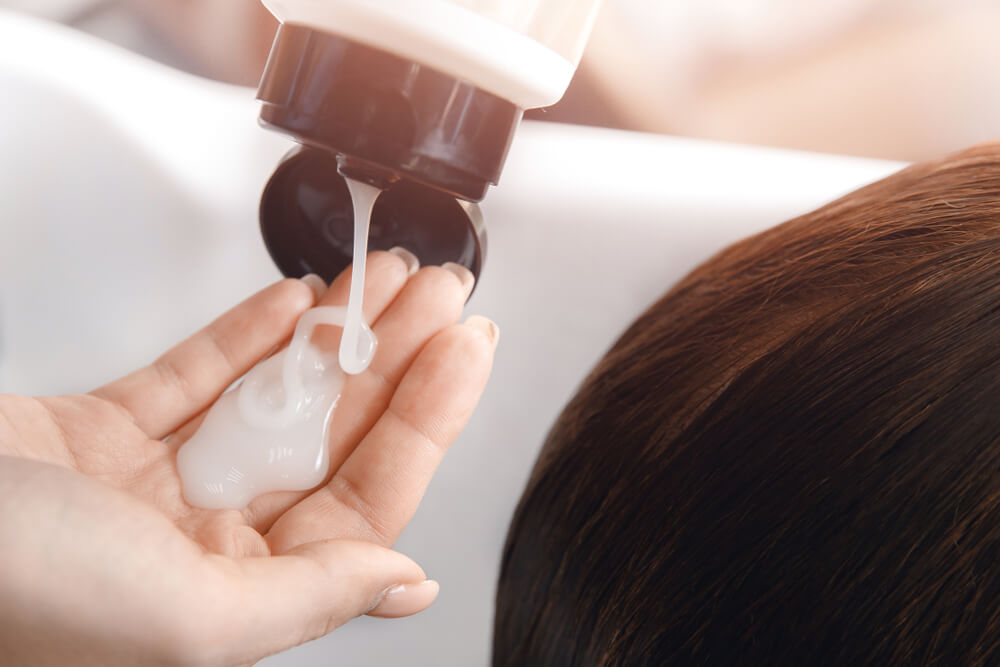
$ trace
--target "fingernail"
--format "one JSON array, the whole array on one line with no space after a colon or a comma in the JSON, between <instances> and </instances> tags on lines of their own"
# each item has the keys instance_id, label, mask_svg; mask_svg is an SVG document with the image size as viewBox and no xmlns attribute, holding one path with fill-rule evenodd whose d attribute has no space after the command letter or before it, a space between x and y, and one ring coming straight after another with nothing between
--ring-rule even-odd
<instances>
[{"instance_id":1,"label":"fingernail","mask_svg":"<svg viewBox=\"0 0 1000 667\"><path fill-rule=\"evenodd\" d=\"M495 348L498 344L500 333L499 326L490 319L477 315L473 315L466 319L465 324L483 332L491 342Z\"/></svg>"},{"instance_id":2,"label":"fingernail","mask_svg":"<svg viewBox=\"0 0 1000 667\"><path fill-rule=\"evenodd\" d=\"M386 618L395 618L412 615L427 608L436 598L440 589L438 582L429 579L419 583L394 586L386 591L379 602L367 615Z\"/></svg>"},{"instance_id":3,"label":"fingernail","mask_svg":"<svg viewBox=\"0 0 1000 667\"><path fill-rule=\"evenodd\" d=\"M475 277L469 269L459 264L453 262L449 262L442 265L442 267L456 275L459 279L467 296L471 293L475 283Z\"/></svg>"},{"instance_id":4,"label":"fingernail","mask_svg":"<svg viewBox=\"0 0 1000 667\"><path fill-rule=\"evenodd\" d=\"M407 268L409 277L410 276L414 275L420 267L420 262L416 255L399 245L388 250L388 252L397 256L403 261Z\"/></svg>"},{"instance_id":5,"label":"fingernail","mask_svg":"<svg viewBox=\"0 0 1000 667\"><path fill-rule=\"evenodd\" d=\"M312 273L302 276L301 281L311 288L317 301L321 298L327 289L327 284L319 275Z\"/></svg>"}]
</instances>

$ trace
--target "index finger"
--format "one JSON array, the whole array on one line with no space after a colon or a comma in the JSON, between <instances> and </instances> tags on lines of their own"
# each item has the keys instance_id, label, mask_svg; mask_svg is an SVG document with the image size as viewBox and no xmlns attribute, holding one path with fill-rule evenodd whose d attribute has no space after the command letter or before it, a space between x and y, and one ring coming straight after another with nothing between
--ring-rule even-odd
<instances>
[{"instance_id":1,"label":"index finger","mask_svg":"<svg viewBox=\"0 0 1000 667\"><path fill-rule=\"evenodd\" d=\"M449 327L432 338L417 357L401 381L387 409L329 482L278 519L266 537L272 548L279 553L300 544L331 538L364 540L387 546L393 544L414 514L433 475L449 447L470 418L482 394L489 376L499 332L495 324L479 317L471 317L465 324Z\"/></svg>"},{"instance_id":2,"label":"index finger","mask_svg":"<svg viewBox=\"0 0 1000 667\"><path fill-rule=\"evenodd\" d=\"M164 354L151 364L90 393L122 407L137 425L152 439L162 439L205 409L235 380L245 373L270 350L290 336L300 315L314 304L315 293L308 283L294 279L285 279L258 292Z\"/></svg>"}]
</instances>

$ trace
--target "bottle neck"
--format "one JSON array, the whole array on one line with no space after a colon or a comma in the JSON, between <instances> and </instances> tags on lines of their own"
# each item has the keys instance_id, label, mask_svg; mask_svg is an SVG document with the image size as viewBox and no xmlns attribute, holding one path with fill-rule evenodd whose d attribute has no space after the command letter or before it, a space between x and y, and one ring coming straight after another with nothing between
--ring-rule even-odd
<instances>
[{"instance_id":1,"label":"bottle neck","mask_svg":"<svg viewBox=\"0 0 1000 667\"><path fill-rule=\"evenodd\" d=\"M523 111L516 105L467 83L396 55L305 26L285 24L279 28L258 92L263 125L289 134L299 141L343 156L341 164L360 165L380 178L412 180L469 201L482 201L490 185L497 183Z\"/></svg>"}]
</instances>

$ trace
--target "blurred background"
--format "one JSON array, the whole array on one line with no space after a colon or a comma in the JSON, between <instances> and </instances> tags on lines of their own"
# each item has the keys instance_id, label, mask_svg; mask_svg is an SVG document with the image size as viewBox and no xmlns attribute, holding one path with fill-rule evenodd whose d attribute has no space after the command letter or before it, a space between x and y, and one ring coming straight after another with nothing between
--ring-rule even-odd
<instances>
[{"instance_id":1,"label":"blurred background","mask_svg":"<svg viewBox=\"0 0 1000 667\"><path fill-rule=\"evenodd\" d=\"M567 96L557 107L531 113L536 118L708 139L902 160L921 160L1000 135L1000 4L993 0L819 0L807 3L794 0L607 0L582 65ZM247 0L0 0L0 5L63 22L189 72L232 83L256 85L276 24L258 2Z\"/></svg>"}]
</instances>

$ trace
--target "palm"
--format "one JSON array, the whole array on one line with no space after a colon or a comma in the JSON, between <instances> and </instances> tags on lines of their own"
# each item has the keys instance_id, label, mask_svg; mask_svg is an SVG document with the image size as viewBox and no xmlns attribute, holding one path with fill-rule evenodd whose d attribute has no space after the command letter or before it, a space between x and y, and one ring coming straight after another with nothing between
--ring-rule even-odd
<instances>
[{"instance_id":1,"label":"palm","mask_svg":"<svg viewBox=\"0 0 1000 667\"><path fill-rule=\"evenodd\" d=\"M31 417L31 428L37 435L33 438L29 458L72 469L109 486L127 492L130 497L153 506L174 524L179 531L211 552L235 556L265 555L270 551L260 532L250 524L243 512L202 510L191 506L184 501L174 461L177 447L182 443L186 434L164 441L151 438L121 408L110 401L90 394L40 399L7 398L0 405L0 409L11 423ZM129 512L134 508L125 496L109 496L107 503L115 505L114 511ZM0 443L0 454L16 455L30 448L22 445L14 449L10 439Z\"/></svg>"}]
</instances>

